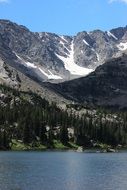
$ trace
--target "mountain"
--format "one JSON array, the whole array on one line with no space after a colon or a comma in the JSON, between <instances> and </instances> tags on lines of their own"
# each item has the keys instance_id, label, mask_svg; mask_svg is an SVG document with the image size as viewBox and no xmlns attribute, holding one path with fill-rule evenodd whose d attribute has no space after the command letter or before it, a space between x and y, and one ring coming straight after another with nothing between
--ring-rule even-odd
<instances>
[{"instance_id":1,"label":"mountain","mask_svg":"<svg viewBox=\"0 0 127 190\"><path fill-rule=\"evenodd\" d=\"M108 111L105 107L113 107L122 109L127 108L127 26L114 29L105 32L98 30L87 32L83 31L74 36L63 36L51 33L43 32L32 32L25 27L18 25L7 20L0 20L0 119L1 123L0 130L0 149L17 149L19 146L23 149L35 149L68 147L72 148L78 145L87 147L88 146L93 147L97 146L101 147L97 142L117 146L118 144L127 145L126 125L127 115L125 112ZM102 110L97 108L102 106Z\"/></svg>"},{"instance_id":2,"label":"mountain","mask_svg":"<svg viewBox=\"0 0 127 190\"><path fill-rule=\"evenodd\" d=\"M88 76L77 79L59 84L54 84L52 87L56 92L62 95L66 98L72 100L72 101L80 103L85 106L93 107L97 106L106 107L111 107L118 108L122 109L127 108L127 58L127 54L122 54L124 55L118 58L114 58L108 61L104 64L98 67L95 71L88 75Z\"/></svg>"},{"instance_id":3,"label":"mountain","mask_svg":"<svg viewBox=\"0 0 127 190\"><path fill-rule=\"evenodd\" d=\"M127 48L127 26L114 29L104 32L100 30L96 30L89 32L83 31L74 36L63 36L51 33L43 32L32 32L25 27L9 21L7 20L0 20L0 57L1 63L5 64L13 70L13 76L7 79L7 83L12 84L13 80L14 82L13 86L17 85L16 78L14 77L14 73L19 72L38 83L47 82L47 81L56 83L88 75L90 73L95 70L98 66L102 64L107 60L111 58L120 56ZM6 77L4 73L4 76L0 74L0 80L5 81ZM1 64L1 69L5 70L4 69Z\"/></svg>"},{"instance_id":4,"label":"mountain","mask_svg":"<svg viewBox=\"0 0 127 190\"><path fill-rule=\"evenodd\" d=\"M8 63L8 61L7 59L5 63L0 57L0 84L2 84L10 87L19 91L32 92L36 93L42 97L42 98L46 98L49 102L55 102L59 105L63 106L63 104L68 103L68 100L67 100L62 97L57 95L54 91L49 88L46 87L45 83L41 83L37 81L36 81L34 77L33 78L26 75L24 71L24 74L23 71L21 72L17 69L13 67L9 66L11 65L6 63ZM1 91L0 93L1 95Z\"/></svg>"}]
</instances>

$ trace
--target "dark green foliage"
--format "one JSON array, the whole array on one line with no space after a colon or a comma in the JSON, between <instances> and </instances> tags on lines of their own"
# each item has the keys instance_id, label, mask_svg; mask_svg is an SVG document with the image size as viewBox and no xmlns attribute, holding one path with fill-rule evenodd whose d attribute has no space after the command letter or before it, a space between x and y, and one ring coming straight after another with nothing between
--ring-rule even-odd
<instances>
[{"instance_id":1,"label":"dark green foliage","mask_svg":"<svg viewBox=\"0 0 127 190\"><path fill-rule=\"evenodd\" d=\"M113 113L99 109L95 114L87 112L82 116L77 114L72 111L64 110L59 109L54 102L50 105L46 100L35 94L31 92L27 93L14 90L4 86L0 86L0 90L4 93L9 97L4 106L0 106L0 149L6 150L11 148L12 139L19 140L25 144L30 144L34 145L38 142L45 145L49 148L53 148L53 143L55 139L61 142L66 146L70 140L68 132L68 128L74 129L74 134L72 139L76 144L86 146L91 146L91 142L100 142L113 145L122 144L124 145L127 144L127 112ZM17 98L20 99L17 104ZM11 105L12 99L13 101L13 105Z\"/></svg>"},{"instance_id":2,"label":"dark green foliage","mask_svg":"<svg viewBox=\"0 0 127 190\"><path fill-rule=\"evenodd\" d=\"M67 126L61 126L60 131L60 137L59 137L61 142L65 145L67 144L69 140L68 135L68 131Z\"/></svg>"}]
</instances>

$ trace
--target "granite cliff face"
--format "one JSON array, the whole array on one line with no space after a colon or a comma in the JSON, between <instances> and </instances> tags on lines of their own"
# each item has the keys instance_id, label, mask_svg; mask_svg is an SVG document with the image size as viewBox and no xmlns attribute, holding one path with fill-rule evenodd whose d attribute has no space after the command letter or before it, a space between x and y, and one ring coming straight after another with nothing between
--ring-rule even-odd
<instances>
[{"instance_id":1,"label":"granite cliff face","mask_svg":"<svg viewBox=\"0 0 127 190\"><path fill-rule=\"evenodd\" d=\"M67 81L71 79L77 78L88 75L90 73L95 70L98 66L102 64L107 60L111 58L120 56L127 48L127 27L119 28L104 32L99 30L92 31L88 33L84 31L79 33L75 36L62 36L51 33L42 32L38 33L39 32L34 33L28 30L26 27L18 25L7 20L0 20L0 57L4 63L10 66L36 81L41 83L46 81L55 82Z\"/></svg>"}]
</instances>

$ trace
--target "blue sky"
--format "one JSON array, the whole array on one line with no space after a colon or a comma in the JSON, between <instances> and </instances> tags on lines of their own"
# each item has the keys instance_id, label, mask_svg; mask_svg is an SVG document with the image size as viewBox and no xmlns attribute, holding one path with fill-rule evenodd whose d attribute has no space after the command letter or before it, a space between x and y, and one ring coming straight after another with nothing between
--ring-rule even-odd
<instances>
[{"instance_id":1,"label":"blue sky","mask_svg":"<svg viewBox=\"0 0 127 190\"><path fill-rule=\"evenodd\" d=\"M15 22L19 24L25 25L27 27L32 31L38 31L38 32L42 31L53 32L59 34L64 34L73 35L80 31L84 30L89 31L96 29L107 30L120 26L127 26L127 0L0 0L0 19L8 19Z\"/></svg>"}]
</instances>

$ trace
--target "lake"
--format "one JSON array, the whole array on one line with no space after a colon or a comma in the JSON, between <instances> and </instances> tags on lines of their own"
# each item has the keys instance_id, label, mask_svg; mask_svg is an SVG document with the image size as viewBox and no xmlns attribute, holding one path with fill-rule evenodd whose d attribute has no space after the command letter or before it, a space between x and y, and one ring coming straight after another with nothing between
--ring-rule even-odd
<instances>
[{"instance_id":1,"label":"lake","mask_svg":"<svg viewBox=\"0 0 127 190\"><path fill-rule=\"evenodd\" d=\"M127 153L87 153L65 152L0 152L0 190L127 190Z\"/></svg>"}]
</instances>

